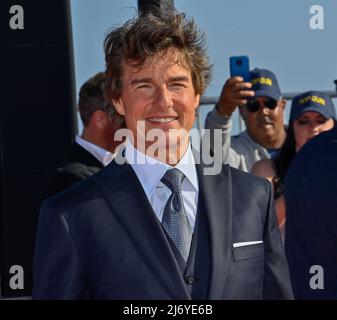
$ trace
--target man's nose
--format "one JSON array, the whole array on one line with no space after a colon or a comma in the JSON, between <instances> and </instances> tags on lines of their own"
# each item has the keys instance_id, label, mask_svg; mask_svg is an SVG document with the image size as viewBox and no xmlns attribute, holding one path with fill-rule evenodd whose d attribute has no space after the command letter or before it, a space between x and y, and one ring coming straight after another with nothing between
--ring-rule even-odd
<instances>
[{"instance_id":1,"label":"man's nose","mask_svg":"<svg viewBox=\"0 0 337 320\"><path fill-rule=\"evenodd\" d=\"M172 107L173 105L172 93L165 87L161 88L159 88L156 90L156 94L155 105L156 107L161 109L162 110L166 110Z\"/></svg>"},{"instance_id":2,"label":"man's nose","mask_svg":"<svg viewBox=\"0 0 337 320\"><path fill-rule=\"evenodd\" d=\"M259 109L258 111L263 114L270 114L270 109L266 107L264 103L260 102L259 103Z\"/></svg>"}]
</instances>

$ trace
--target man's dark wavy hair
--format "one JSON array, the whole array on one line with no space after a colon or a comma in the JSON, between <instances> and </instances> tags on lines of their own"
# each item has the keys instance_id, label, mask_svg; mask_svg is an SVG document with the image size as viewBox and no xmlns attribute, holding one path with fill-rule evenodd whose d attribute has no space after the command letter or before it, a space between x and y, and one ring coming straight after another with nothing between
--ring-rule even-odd
<instances>
[{"instance_id":1,"label":"man's dark wavy hair","mask_svg":"<svg viewBox=\"0 0 337 320\"><path fill-rule=\"evenodd\" d=\"M178 62L191 71L191 74L195 92L202 95L210 81L211 77L211 67L206 52L204 34L199 31L193 19L187 19L184 13L179 13L173 10L169 10L161 11L159 10L146 13L128 21L122 26L111 31L105 39L104 44L106 67L106 92L109 100L116 99L120 97L122 90L122 77L124 64L134 67L142 67L146 61L158 53L165 54L168 49L173 47L178 49L180 54Z\"/></svg>"}]
</instances>

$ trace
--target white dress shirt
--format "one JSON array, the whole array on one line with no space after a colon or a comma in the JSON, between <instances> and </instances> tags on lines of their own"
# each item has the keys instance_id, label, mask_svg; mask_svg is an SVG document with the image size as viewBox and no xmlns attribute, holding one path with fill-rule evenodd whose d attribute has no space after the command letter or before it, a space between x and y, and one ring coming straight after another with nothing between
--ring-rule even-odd
<instances>
[{"instance_id":1,"label":"white dress shirt","mask_svg":"<svg viewBox=\"0 0 337 320\"><path fill-rule=\"evenodd\" d=\"M148 156L133 147L129 140L126 142L125 157L127 161L131 166L135 172L159 221L162 222L163 212L166 204L171 194L170 189L165 186L160 180L168 170L174 168L171 166L161 162ZM176 166L174 167L182 172L185 176L182 185L182 193L184 205L188 220L194 231L195 220L197 211L199 187L194 158L192 152L190 144L187 151Z\"/></svg>"},{"instance_id":2,"label":"white dress shirt","mask_svg":"<svg viewBox=\"0 0 337 320\"><path fill-rule=\"evenodd\" d=\"M76 142L91 154L101 163L105 166L109 164L112 160L114 158L114 154L97 145L85 140L78 135L76 135L75 140Z\"/></svg>"}]
</instances>

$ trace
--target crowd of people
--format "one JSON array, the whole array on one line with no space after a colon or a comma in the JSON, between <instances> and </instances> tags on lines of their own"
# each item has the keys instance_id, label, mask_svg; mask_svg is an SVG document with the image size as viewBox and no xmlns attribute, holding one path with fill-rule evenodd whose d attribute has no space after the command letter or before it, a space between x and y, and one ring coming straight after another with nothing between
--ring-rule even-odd
<instances>
[{"instance_id":1,"label":"crowd of people","mask_svg":"<svg viewBox=\"0 0 337 320\"><path fill-rule=\"evenodd\" d=\"M337 185L334 167L336 156L336 113L331 97L323 92L312 89L292 98L288 126L284 122L286 104L276 76L272 71L258 68L251 70L249 83L240 77L232 77L225 82L218 101L206 118L205 129L222 131L221 147L211 142L209 150L199 152L221 152L222 171L214 176L205 174L203 163L196 163L196 151L191 145L188 133L193 126L196 109L211 77L211 69L201 33L193 20L179 12L154 12L141 15L110 32L104 41L106 70L97 74L80 87L79 110L84 127L82 134L75 137L69 164L56 170L50 181L49 198L42 204L34 258L34 277L33 298L40 299L277 299L336 298L337 278L334 245L336 241L334 194ZM310 288L310 268L319 263L325 272L325 288ZM237 107L247 129L236 136L231 136L232 124L231 116ZM121 129L127 129L134 138L121 141L115 134ZM155 139L148 139L152 131L162 133ZM171 141L173 129L179 132L178 139ZM320 139L313 138L325 131L330 131ZM121 156L126 160L122 165L116 159ZM144 123L143 131L139 131L139 122ZM149 154L156 144L156 152ZM329 185L323 191L321 184Z\"/></svg>"}]
</instances>

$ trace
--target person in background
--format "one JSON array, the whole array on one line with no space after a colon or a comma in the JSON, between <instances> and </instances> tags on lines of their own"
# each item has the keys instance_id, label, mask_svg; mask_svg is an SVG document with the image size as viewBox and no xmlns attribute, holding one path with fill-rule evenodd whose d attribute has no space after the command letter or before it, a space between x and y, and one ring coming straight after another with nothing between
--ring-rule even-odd
<instances>
[{"instance_id":1,"label":"person in background","mask_svg":"<svg viewBox=\"0 0 337 320\"><path fill-rule=\"evenodd\" d=\"M69 163L55 171L50 180L48 189L48 195L52 195L59 192L88 177L97 172L109 163L113 159L115 151L121 141L115 141L114 136L116 131L124 126L124 118L117 113L113 105L109 104L105 96L105 73L100 72L85 82L80 89L79 96L79 110L83 126L83 131L81 136L77 135L71 149Z\"/></svg>"},{"instance_id":2,"label":"person in background","mask_svg":"<svg viewBox=\"0 0 337 320\"><path fill-rule=\"evenodd\" d=\"M269 70L256 68L250 72L250 82L243 82L243 77L233 77L227 80L222 91L218 102L213 110L207 115L205 128L211 130L218 129L222 129L222 155L223 163L227 163L236 168L249 172L256 161L263 159L269 159L275 155L283 143L286 137L286 131L284 127L284 111L286 104L286 100L282 98L281 93L276 76ZM247 129L236 136L231 136L232 121L231 116L237 106L244 121ZM211 151L213 143L211 138Z\"/></svg>"},{"instance_id":3,"label":"person in background","mask_svg":"<svg viewBox=\"0 0 337 320\"><path fill-rule=\"evenodd\" d=\"M252 169L252 173L259 176L267 178L272 184L274 188L274 196L276 200L276 207L279 226L284 237L284 231L286 215L285 208L284 199L282 195L284 191L284 182L288 169L296 154L303 146L309 140L323 132L331 129L336 124L336 113L332 100L329 95L319 91L307 91L293 98L290 115L287 137L276 158L267 160L261 160L255 163Z\"/></svg>"},{"instance_id":4,"label":"person in background","mask_svg":"<svg viewBox=\"0 0 337 320\"><path fill-rule=\"evenodd\" d=\"M287 216L285 244L285 248L291 274L292 283L296 299L337 299L337 188L337 125L331 130L323 133L306 143L296 156L289 169L285 182L285 197Z\"/></svg>"}]
</instances>

